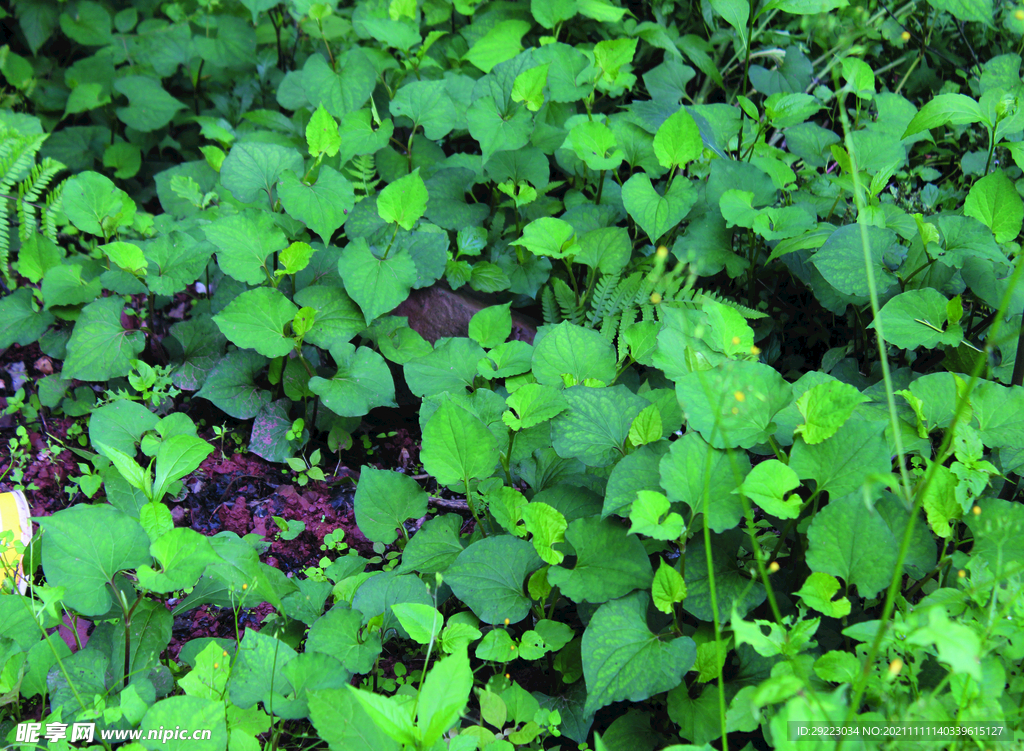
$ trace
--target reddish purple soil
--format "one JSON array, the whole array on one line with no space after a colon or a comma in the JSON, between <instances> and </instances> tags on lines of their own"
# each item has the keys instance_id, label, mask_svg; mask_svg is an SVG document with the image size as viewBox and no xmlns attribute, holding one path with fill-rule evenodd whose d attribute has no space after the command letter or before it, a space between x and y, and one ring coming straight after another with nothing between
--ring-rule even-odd
<instances>
[{"instance_id":1,"label":"reddish purple soil","mask_svg":"<svg viewBox=\"0 0 1024 751\"><path fill-rule=\"evenodd\" d=\"M325 553L321 548L325 536L342 528L349 548L368 558L374 555L371 544L356 526L352 501L358 469L364 465L408 471L419 459L418 437L400 428L393 437L379 439L370 456L358 439L341 457L324 452L323 469L330 474L324 482L309 482L304 488L293 483L293 474L252 454L231 453L223 455L210 430L200 434L214 445L214 451L194 473L184 479L185 493L169 504L176 526L190 527L208 536L227 530L240 535L256 533L271 545L260 559L291 577L318 563ZM50 446L79 446L66 436L75 419L56 416L44 408L38 420L28 424L20 412L0 418L0 493L15 488L6 471L12 460L7 444L21 424L27 429L31 445L21 484L26 490L32 516L49 516L73 504L90 502L80 491L69 497L64 488L71 486L70 478L81 475L78 464L86 461L67 449L54 456ZM57 368L36 346L14 346L0 353L0 412L20 380L32 392L34 382ZM175 658L183 643L199 637L236 637L232 611L205 605L175 619L172 642L164 657ZM282 540L272 516L305 522L305 530L293 540ZM243 611L238 628L258 627L272 608L267 604ZM102 489L91 501L102 502ZM245 435L247 424L236 428ZM86 417L77 418L86 428Z\"/></svg>"}]
</instances>

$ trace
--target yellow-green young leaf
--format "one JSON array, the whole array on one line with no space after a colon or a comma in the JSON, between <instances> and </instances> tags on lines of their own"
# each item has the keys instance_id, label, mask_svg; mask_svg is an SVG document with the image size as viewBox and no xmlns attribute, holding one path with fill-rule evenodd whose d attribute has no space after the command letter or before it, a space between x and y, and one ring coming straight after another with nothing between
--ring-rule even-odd
<instances>
[{"instance_id":1,"label":"yellow-green young leaf","mask_svg":"<svg viewBox=\"0 0 1024 751\"><path fill-rule=\"evenodd\" d=\"M796 427L794 433L802 436L805 442L809 444L820 443L833 436L849 418L858 405L871 400L854 387L836 380L814 386L802 395L796 402L796 406L804 418L804 422Z\"/></svg>"},{"instance_id":2,"label":"yellow-green young leaf","mask_svg":"<svg viewBox=\"0 0 1024 751\"><path fill-rule=\"evenodd\" d=\"M416 20L416 12L417 4L416 0L390 0L388 11L391 20L396 21L406 18Z\"/></svg>"},{"instance_id":3,"label":"yellow-green young leaf","mask_svg":"<svg viewBox=\"0 0 1024 751\"><path fill-rule=\"evenodd\" d=\"M931 607L928 612L928 626L922 625L909 637L908 642L920 646L935 646L940 661L948 664L955 673L969 675L979 682L983 679L981 665L982 645L978 634L971 626L950 620L944 609Z\"/></svg>"},{"instance_id":4,"label":"yellow-green young leaf","mask_svg":"<svg viewBox=\"0 0 1024 751\"><path fill-rule=\"evenodd\" d=\"M563 514L556 509L542 502L530 502L521 510L526 529L532 536L533 545L541 559L549 565L558 565L564 558L564 554L552 547L557 543L564 541L564 534L568 524Z\"/></svg>"},{"instance_id":5,"label":"yellow-green young leaf","mask_svg":"<svg viewBox=\"0 0 1024 751\"><path fill-rule=\"evenodd\" d=\"M314 20L321 21L331 15L332 9L330 5L323 3L316 3L309 6L308 14Z\"/></svg>"},{"instance_id":6,"label":"yellow-green young leaf","mask_svg":"<svg viewBox=\"0 0 1024 751\"><path fill-rule=\"evenodd\" d=\"M662 560L652 582L652 595L654 606L665 613L672 613L674 604L680 603L686 598L687 592L685 581L676 569L663 560Z\"/></svg>"},{"instance_id":7,"label":"yellow-green young leaf","mask_svg":"<svg viewBox=\"0 0 1024 751\"><path fill-rule=\"evenodd\" d=\"M553 29L559 24L572 18L577 12L577 0L531 0L531 11L536 21L546 29Z\"/></svg>"},{"instance_id":8,"label":"yellow-green young leaf","mask_svg":"<svg viewBox=\"0 0 1024 751\"><path fill-rule=\"evenodd\" d=\"M393 182L381 191L377 199L377 207L380 218L389 223L395 222L404 229L411 230L425 211L428 198L428 192L418 168L411 173Z\"/></svg>"},{"instance_id":9,"label":"yellow-green young leaf","mask_svg":"<svg viewBox=\"0 0 1024 751\"><path fill-rule=\"evenodd\" d=\"M420 644L427 644L437 637L443 625L444 617L433 607L422 603L404 602L392 605L392 609L399 622L413 640Z\"/></svg>"},{"instance_id":10,"label":"yellow-green young leaf","mask_svg":"<svg viewBox=\"0 0 1024 751\"><path fill-rule=\"evenodd\" d=\"M578 157L590 168L596 170L608 170L617 168L622 162L625 156L623 151L618 148L615 136L611 129L604 123L596 121L581 121L572 128L564 146L570 146Z\"/></svg>"},{"instance_id":11,"label":"yellow-green young leaf","mask_svg":"<svg viewBox=\"0 0 1024 751\"><path fill-rule=\"evenodd\" d=\"M991 229L997 242L1003 243L1008 242L1019 235L1024 224L1024 205L1013 184L1001 169L976 181L971 188L964 205L964 215L976 218Z\"/></svg>"},{"instance_id":12,"label":"yellow-green young leaf","mask_svg":"<svg viewBox=\"0 0 1024 751\"><path fill-rule=\"evenodd\" d=\"M585 16L603 23L615 23L621 20L627 9L614 4L611 0L577 0L576 6L579 13Z\"/></svg>"},{"instance_id":13,"label":"yellow-green young leaf","mask_svg":"<svg viewBox=\"0 0 1024 751\"><path fill-rule=\"evenodd\" d=\"M778 655L795 656L807 646L820 624L820 619L800 620L788 628L792 616L785 619L786 627L771 621L756 619L751 622L743 621L738 612L734 601L731 622L737 646L744 643L749 644L762 656L767 657ZM767 626L770 632L766 635L763 630Z\"/></svg>"},{"instance_id":14,"label":"yellow-green young leaf","mask_svg":"<svg viewBox=\"0 0 1024 751\"><path fill-rule=\"evenodd\" d=\"M713 640L698 644L694 669L698 673L697 678L698 682L706 683L716 679L720 668L724 666L726 658L731 648L731 644L729 640L718 641Z\"/></svg>"},{"instance_id":15,"label":"yellow-green young leaf","mask_svg":"<svg viewBox=\"0 0 1024 751\"><path fill-rule=\"evenodd\" d=\"M962 318L964 310L961 296L957 295L947 303L947 316L951 324L958 324Z\"/></svg>"},{"instance_id":16,"label":"yellow-green young leaf","mask_svg":"<svg viewBox=\"0 0 1024 751\"><path fill-rule=\"evenodd\" d=\"M226 157L225 152L218 147L210 145L211 146L201 146L200 150L204 157L207 163L214 171L219 173Z\"/></svg>"},{"instance_id":17,"label":"yellow-green young leaf","mask_svg":"<svg viewBox=\"0 0 1024 751\"><path fill-rule=\"evenodd\" d=\"M597 43L594 48L594 53L596 64L602 71L602 78L609 82L614 82L618 76L621 67L631 63L635 53L638 39L628 39L606 40Z\"/></svg>"},{"instance_id":18,"label":"yellow-green young leaf","mask_svg":"<svg viewBox=\"0 0 1024 751\"><path fill-rule=\"evenodd\" d=\"M521 246L539 256L545 256L549 258L563 258L567 256L575 256L581 249L577 242L576 232L572 225L561 219L550 217L541 217L531 222L524 228L522 237L510 244Z\"/></svg>"},{"instance_id":19,"label":"yellow-green young leaf","mask_svg":"<svg viewBox=\"0 0 1024 751\"><path fill-rule=\"evenodd\" d=\"M681 535L684 525L684 521L680 514L670 511L670 503L666 496L660 492L647 490L640 490L630 509L631 533L643 534L658 540L675 540Z\"/></svg>"},{"instance_id":20,"label":"yellow-green young leaf","mask_svg":"<svg viewBox=\"0 0 1024 751\"><path fill-rule=\"evenodd\" d=\"M794 494L787 499L785 495L800 485L800 478L790 467L777 460L773 459L762 462L755 466L738 488L732 491L735 494L743 494L768 513L784 519L792 519L797 517L801 511L802 499Z\"/></svg>"},{"instance_id":21,"label":"yellow-green young leaf","mask_svg":"<svg viewBox=\"0 0 1024 751\"><path fill-rule=\"evenodd\" d=\"M231 671L231 661L223 657L223 646L211 640L195 659L195 668L178 681L179 685L187 695L222 701Z\"/></svg>"},{"instance_id":22,"label":"yellow-green young leaf","mask_svg":"<svg viewBox=\"0 0 1024 751\"><path fill-rule=\"evenodd\" d=\"M474 682L474 676L467 653L456 653L434 663L422 683L417 707L418 729L421 734L423 748L432 748L448 730L459 721L467 706Z\"/></svg>"},{"instance_id":23,"label":"yellow-green young leaf","mask_svg":"<svg viewBox=\"0 0 1024 751\"><path fill-rule=\"evenodd\" d=\"M506 722L508 713L507 707L503 699L493 692L486 690L479 691L479 700L481 715L482 719L494 728L500 730Z\"/></svg>"},{"instance_id":24,"label":"yellow-green young leaf","mask_svg":"<svg viewBox=\"0 0 1024 751\"><path fill-rule=\"evenodd\" d=\"M958 125L983 122L986 118L978 102L966 95L953 93L948 93L935 96L922 106L917 115L913 118L900 138L904 139L917 133L947 124Z\"/></svg>"},{"instance_id":25,"label":"yellow-green young leaf","mask_svg":"<svg viewBox=\"0 0 1024 751\"><path fill-rule=\"evenodd\" d=\"M174 528L173 520L170 511L164 503L157 500L144 504L140 509L140 523L153 543L162 536Z\"/></svg>"},{"instance_id":26,"label":"yellow-green young leaf","mask_svg":"<svg viewBox=\"0 0 1024 751\"><path fill-rule=\"evenodd\" d=\"M853 683L856 679L862 668L860 661L854 654L837 650L832 650L823 655L814 662L814 672L823 680L839 683Z\"/></svg>"},{"instance_id":27,"label":"yellow-green young leaf","mask_svg":"<svg viewBox=\"0 0 1024 751\"><path fill-rule=\"evenodd\" d=\"M744 96L740 95L737 97L737 101L744 113L755 122L760 121L760 116L757 107L751 100Z\"/></svg>"},{"instance_id":28,"label":"yellow-green young leaf","mask_svg":"<svg viewBox=\"0 0 1024 751\"><path fill-rule=\"evenodd\" d=\"M115 448L93 440L93 445L98 452L109 458L124 479L133 487L139 490L143 490L149 485L148 478L149 472L141 467L134 458Z\"/></svg>"},{"instance_id":29,"label":"yellow-green young leaf","mask_svg":"<svg viewBox=\"0 0 1024 751\"><path fill-rule=\"evenodd\" d=\"M838 580L830 574L822 572L813 572L807 579L802 587L796 594L800 596L808 606L829 617L838 618L843 618L851 612L851 603L847 597L842 597L836 601L832 599L839 590L840 584Z\"/></svg>"},{"instance_id":30,"label":"yellow-green young leaf","mask_svg":"<svg viewBox=\"0 0 1024 751\"><path fill-rule=\"evenodd\" d=\"M633 421L628 434L630 442L635 446L639 446L661 440L663 428L661 417L656 405L652 404L642 410Z\"/></svg>"},{"instance_id":31,"label":"yellow-green young leaf","mask_svg":"<svg viewBox=\"0 0 1024 751\"><path fill-rule=\"evenodd\" d=\"M512 99L516 102L524 102L529 110L535 112L539 110L543 104L544 98L543 92L547 82L549 64L546 63L522 72L515 79L512 91Z\"/></svg>"},{"instance_id":32,"label":"yellow-green young leaf","mask_svg":"<svg viewBox=\"0 0 1024 751\"><path fill-rule=\"evenodd\" d=\"M938 244L941 238L938 228L933 224L923 221L923 215L919 213L913 215L920 236L922 240L923 245L926 246L930 243Z\"/></svg>"},{"instance_id":33,"label":"yellow-green young leaf","mask_svg":"<svg viewBox=\"0 0 1024 751\"><path fill-rule=\"evenodd\" d=\"M470 320L468 329L469 337L486 349L492 349L503 343L511 333L512 325L510 310L511 302L503 305L496 305L481 309Z\"/></svg>"},{"instance_id":34,"label":"yellow-green young leaf","mask_svg":"<svg viewBox=\"0 0 1024 751\"><path fill-rule=\"evenodd\" d=\"M523 725L519 730L509 733L508 738L509 742L516 746L525 745L531 743L540 733L541 729L537 722L530 720Z\"/></svg>"},{"instance_id":35,"label":"yellow-green young leaf","mask_svg":"<svg viewBox=\"0 0 1024 751\"><path fill-rule=\"evenodd\" d=\"M547 579L548 565L534 572L528 580L527 589L532 599L540 601L544 601L552 591L552 587Z\"/></svg>"},{"instance_id":36,"label":"yellow-green young leaf","mask_svg":"<svg viewBox=\"0 0 1024 751\"><path fill-rule=\"evenodd\" d=\"M936 472L925 490L922 505L926 512L928 524L939 538L948 538L951 534L951 523L958 520L962 516L963 510L956 497L956 491L957 479L949 468L943 466L935 467Z\"/></svg>"},{"instance_id":37,"label":"yellow-green young leaf","mask_svg":"<svg viewBox=\"0 0 1024 751\"><path fill-rule=\"evenodd\" d=\"M482 632L475 626L465 622L454 622L450 621L441 632L440 639L441 647L445 654L454 654L458 652L468 652L468 645L481 638ZM471 617L473 614L466 611Z\"/></svg>"},{"instance_id":38,"label":"yellow-green young leaf","mask_svg":"<svg viewBox=\"0 0 1024 751\"><path fill-rule=\"evenodd\" d=\"M463 58L474 65L485 73L489 73L497 65L518 55L523 49L521 42L522 38L530 29L530 24L522 20L503 20L494 25L483 37L478 40Z\"/></svg>"},{"instance_id":39,"label":"yellow-green young leaf","mask_svg":"<svg viewBox=\"0 0 1024 751\"><path fill-rule=\"evenodd\" d=\"M875 78L873 70L868 64L856 57L847 57L842 59L841 64L843 77L846 81L846 89L862 99L872 99L875 92Z\"/></svg>"},{"instance_id":40,"label":"yellow-green young leaf","mask_svg":"<svg viewBox=\"0 0 1024 751\"><path fill-rule=\"evenodd\" d=\"M907 389L904 389L893 392L897 395L904 397L914 412L917 420L917 431L920 438L927 438L929 433L928 422L924 410L924 401Z\"/></svg>"},{"instance_id":41,"label":"yellow-green young leaf","mask_svg":"<svg viewBox=\"0 0 1024 751\"><path fill-rule=\"evenodd\" d=\"M525 538L528 534L526 528L522 526L523 510L528 504L526 497L518 490L505 486L501 486L485 495L489 510L501 527L516 536Z\"/></svg>"},{"instance_id":42,"label":"yellow-green young leaf","mask_svg":"<svg viewBox=\"0 0 1024 751\"><path fill-rule=\"evenodd\" d=\"M703 142L697 125L693 118L685 109L681 108L661 125L653 140L653 148L660 164L667 168L675 166L682 167L700 156L703 150Z\"/></svg>"},{"instance_id":43,"label":"yellow-green young leaf","mask_svg":"<svg viewBox=\"0 0 1024 751\"><path fill-rule=\"evenodd\" d=\"M293 334L297 337L304 337L313 326L316 318L316 309L309 307L302 307L295 315L292 322Z\"/></svg>"},{"instance_id":44,"label":"yellow-green young leaf","mask_svg":"<svg viewBox=\"0 0 1024 751\"><path fill-rule=\"evenodd\" d=\"M733 28L738 37L742 49L746 49L748 42L747 36L748 30L748 22L751 5L741 0L711 0L711 4L715 11L721 15Z\"/></svg>"},{"instance_id":45,"label":"yellow-green young leaf","mask_svg":"<svg viewBox=\"0 0 1024 751\"><path fill-rule=\"evenodd\" d=\"M338 153L341 143L341 139L337 122L324 108L322 103L312 115L306 127L306 138L310 155L315 157L320 155L333 156Z\"/></svg>"},{"instance_id":46,"label":"yellow-green young leaf","mask_svg":"<svg viewBox=\"0 0 1024 751\"><path fill-rule=\"evenodd\" d=\"M143 276L146 272L148 264L141 248L131 243L123 242L113 242L100 247L112 264L136 276Z\"/></svg>"},{"instance_id":47,"label":"yellow-green young leaf","mask_svg":"<svg viewBox=\"0 0 1024 751\"><path fill-rule=\"evenodd\" d=\"M282 264L285 268L283 273L291 275L297 273L305 268L308 264L314 251L312 247L308 244L303 242L293 242L281 252L279 257Z\"/></svg>"},{"instance_id":48,"label":"yellow-green young leaf","mask_svg":"<svg viewBox=\"0 0 1024 751\"><path fill-rule=\"evenodd\" d=\"M390 697L355 688L349 684L348 689L361 705L365 713L375 726L399 743L414 746L418 745L417 734L412 715L416 705L411 701L399 701L399 697Z\"/></svg>"},{"instance_id":49,"label":"yellow-green young leaf","mask_svg":"<svg viewBox=\"0 0 1024 751\"><path fill-rule=\"evenodd\" d=\"M754 331L739 312L731 307L712 300L705 299L702 304L704 311L707 315L711 331L704 334L705 340L715 349L730 357L749 354L754 344Z\"/></svg>"}]
</instances>

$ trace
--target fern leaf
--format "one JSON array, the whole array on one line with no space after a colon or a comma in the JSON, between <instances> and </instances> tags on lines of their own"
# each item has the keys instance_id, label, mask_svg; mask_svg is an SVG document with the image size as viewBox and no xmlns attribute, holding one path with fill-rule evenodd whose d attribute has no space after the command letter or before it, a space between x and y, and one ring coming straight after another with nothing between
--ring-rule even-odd
<instances>
[{"instance_id":1,"label":"fern leaf","mask_svg":"<svg viewBox=\"0 0 1024 751\"><path fill-rule=\"evenodd\" d=\"M603 319L600 329L600 333L611 343L614 344L615 335L618 329L620 314L611 314Z\"/></svg>"},{"instance_id":2,"label":"fern leaf","mask_svg":"<svg viewBox=\"0 0 1024 751\"><path fill-rule=\"evenodd\" d=\"M629 348L624 335L625 330L635 322L636 314L636 309L630 309L622 314L621 320L618 329L617 346L618 358L621 362L628 354Z\"/></svg>"},{"instance_id":3,"label":"fern leaf","mask_svg":"<svg viewBox=\"0 0 1024 751\"><path fill-rule=\"evenodd\" d=\"M10 232L9 221L10 211L9 200L14 199L14 212L19 225L19 237L22 242L26 240L37 230L36 217L41 199L45 199L45 206L51 205L52 194L46 195L47 187L64 165L47 157L36 165L36 156L48 134L27 137L8 127L0 126L0 271L7 286L12 287L14 282L10 267ZM57 229L54 222L53 233L55 239Z\"/></svg>"},{"instance_id":4,"label":"fern leaf","mask_svg":"<svg viewBox=\"0 0 1024 751\"><path fill-rule=\"evenodd\" d=\"M577 304L575 295L567 283L563 280L554 276L551 280L551 288L558 304L562 319L566 320L577 325L583 321L583 315L582 308Z\"/></svg>"},{"instance_id":5,"label":"fern leaf","mask_svg":"<svg viewBox=\"0 0 1024 751\"><path fill-rule=\"evenodd\" d=\"M344 170L344 174L354 185L357 202L374 194L380 182L380 178L376 174L375 160L373 154L367 155L357 155L351 160Z\"/></svg>"},{"instance_id":6,"label":"fern leaf","mask_svg":"<svg viewBox=\"0 0 1024 751\"><path fill-rule=\"evenodd\" d=\"M708 300L722 304L732 308L738 312L746 319L759 319L767 317L767 314L735 302L729 299L712 292L701 292L696 295L695 301L700 302L704 300Z\"/></svg>"},{"instance_id":7,"label":"fern leaf","mask_svg":"<svg viewBox=\"0 0 1024 751\"><path fill-rule=\"evenodd\" d=\"M554 324L560 322L561 318L555 296L551 286L546 286L541 293L541 299L543 319L545 324Z\"/></svg>"},{"instance_id":8,"label":"fern leaf","mask_svg":"<svg viewBox=\"0 0 1024 751\"><path fill-rule=\"evenodd\" d=\"M611 299L620 281L619 274L607 274L601 276L595 286L591 299L590 310L587 315L591 327L597 327L605 316L609 314L612 310L609 305Z\"/></svg>"}]
</instances>

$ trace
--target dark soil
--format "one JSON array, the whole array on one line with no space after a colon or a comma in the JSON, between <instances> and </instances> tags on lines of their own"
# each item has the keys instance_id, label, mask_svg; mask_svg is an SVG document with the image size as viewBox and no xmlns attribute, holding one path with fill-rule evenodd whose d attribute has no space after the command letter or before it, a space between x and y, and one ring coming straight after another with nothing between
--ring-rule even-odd
<instances>
[{"instance_id":1,"label":"dark soil","mask_svg":"<svg viewBox=\"0 0 1024 751\"><path fill-rule=\"evenodd\" d=\"M318 564L322 557L337 555L321 549L325 536L341 528L348 547L366 558L374 557L373 544L361 533L355 522L353 499L359 469L365 465L413 473L419 462L419 438L415 422L397 410L378 410L366 420L368 448L358 435L351 449L338 456L323 450L325 481L298 485L294 474L251 453L233 453L228 440L223 454L211 430L199 431L215 448L195 473L184 479L182 492L177 499L166 499L176 526L189 527L210 536L226 530L242 536L254 532L270 545L260 560L292 577ZM0 492L23 488L33 516L48 516L77 503L104 502L102 488L90 501L70 480L83 474L78 465L89 463L70 449L80 447L76 437L67 437L77 419L52 415L49 409L41 409L38 418L29 422L21 411L0 417ZM0 354L0 413L19 387L34 394L34 382L55 371L55 364L35 346L13 346ZM174 659L185 642L199 637L236 638L233 612L226 609L204 606L176 617L171 644L164 656ZM238 629L258 628L271 609L267 604L242 612ZM294 540L282 540L274 516L303 522L306 528ZM18 427L25 427L31 448L14 455L7 442L17 437ZM206 405L193 403L183 406L197 422ZM87 431L87 417L78 418L84 435ZM247 442L246 426L235 428ZM22 471L20 482L13 481L17 469Z\"/></svg>"}]
</instances>

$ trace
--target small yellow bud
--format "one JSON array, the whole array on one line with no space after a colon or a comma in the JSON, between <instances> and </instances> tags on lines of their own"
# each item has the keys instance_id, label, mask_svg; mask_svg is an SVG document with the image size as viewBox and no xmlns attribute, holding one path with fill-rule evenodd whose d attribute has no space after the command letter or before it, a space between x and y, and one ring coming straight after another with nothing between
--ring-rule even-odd
<instances>
[{"instance_id":1,"label":"small yellow bud","mask_svg":"<svg viewBox=\"0 0 1024 751\"><path fill-rule=\"evenodd\" d=\"M967 574L965 570L961 569L957 572L958 577L962 579L965 578Z\"/></svg>"},{"instance_id":2,"label":"small yellow bud","mask_svg":"<svg viewBox=\"0 0 1024 751\"><path fill-rule=\"evenodd\" d=\"M732 339L732 345L736 345L740 344L741 340L739 336L734 336Z\"/></svg>"},{"instance_id":3,"label":"small yellow bud","mask_svg":"<svg viewBox=\"0 0 1024 751\"><path fill-rule=\"evenodd\" d=\"M662 301L662 296L657 292L653 292L650 296L650 302L653 304L658 304Z\"/></svg>"},{"instance_id":4,"label":"small yellow bud","mask_svg":"<svg viewBox=\"0 0 1024 751\"><path fill-rule=\"evenodd\" d=\"M228 655L227 651L226 650L222 651L222 657L227 657Z\"/></svg>"},{"instance_id":5,"label":"small yellow bud","mask_svg":"<svg viewBox=\"0 0 1024 751\"><path fill-rule=\"evenodd\" d=\"M980 506L976 505L972 507L972 513L977 516L981 514L982 510Z\"/></svg>"},{"instance_id":6,"label":"small yellow bud","mask_svg":"<svg viewBox=\"0 0 1024 751\"><path fill-rule=\"evenodd\" d=\"M659 246L656 251L656 257L660 259L667 257L669 251L666 246Z\"/></svg>"},{"instance_id":7,"label":"small yellow bud","mask_svg":"<svg viewBox=\"0 0 1024 751\"><path fill-rule=\"evenodd\" d=\"M733 415L737 415L739 411L737 407L733 407L731 410L731 412Z\"/></svg>"},{"instance_id":8,"label":"small yellow bud","mask_svg":"<svg viewBox=\"0 0 1024 751\"><path fill-rule=\"evenodd\" d=\"M507 626L510 624L510 620L511 619L507 618L505 619L504 620L504 625Z\"/></svg>"},{"instance_id":9,"label":"small yellow bud","mask_svg":"<svg viewBox=\"0 0 1024 751\"><path fill-rule=\"evenodd\" d=\"M895 658L890 664L888 668L888 672L894 677L900 673L904 664L901 658Z\"/></svg>"},{"instance_id":10,"label":"small yellow bud","mask_svg":"<svg viewBox=\"0 0 1024 751\"><path fill-rule=\"evenodd\" d=\"M901 40L905 42L909 41L911 39L911 35L909 31L905 31L901 33Z\"/></svg>"},{"instance_id":11,"label":"small yellow bud","mask_svg":"<svg viewBox=\"0 0 1024 751\"><path fill-rule=\"evenodd\" d=\"M1013 13L1016 20L1020 21L1024 21L1024 10L1019 9Z\"/></svg>"},{"instance_id":12,"label":"small yellow bud","mask_svg":"<svg viewBox=\"0 0 1024 751\"><path fill-rule=\"evenodd\" d=\"M510 645L510 651L514 651L516 648L517 647L513 644L514 645Z\"/></svg>"},{"instance_id":13,"label":"small yellow bud","mask_svg":"<svg viewBox=\"0 0 1024 751\"><path fill-rule=\"evenodd\" d=\"M220 668L219 667L219 663L214 663L213 666L216 669Z\"/></svg>"},{"instance_id":14,"label":"small yellow bud","mask_svg":"<svg viewBox=\"0 0 1024 751\"><path fill-rule=\"evenodd\" d=\"M510 680L510 674L506 672L505 677L508 680Z\"/></svg>"},{"instance_id":15,"label":"small yellow bud","mask_svg":"<svg viewBox=\"0 0 1024 751\"><path fill-rule=\"evenodd\" d=\"M739 402L744 402L746 398L745 394L741 391L736 391L734 394L734 398Z\"/></svg>"},{"instance_id":16,"label":"small yellow bud","mask_svg":"<svg viewBox=\"0 0 1024 751\"><path fill-rule=\"evenodd\" d=\"M767 568L770 573L775 573L780 570L780 566L777 561L772 561Z\"/></svg>"},{"instance_id":17,"label":"small yellow bud","mask_svg":"<svg viewBox=\"0 0 1024 751\"><path fill-rule=\"evenodd\" d=\"M750 354L755 356L760 354L761 350L756 346L752 346L750 349Z\"/></svg>"},{"instance_id":18,"label":"small yellow bud","mask_svg":"<svg viewBox=\"0 0 1024 751\"><path fill-rule=\"evenodd\" d=\"M248 584L247 583L243 583L242 585L242 589L245 590L248 588Z\"/></svg>"}]
</instances>

